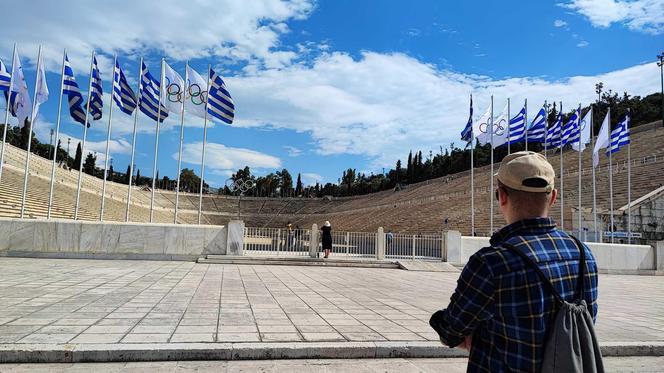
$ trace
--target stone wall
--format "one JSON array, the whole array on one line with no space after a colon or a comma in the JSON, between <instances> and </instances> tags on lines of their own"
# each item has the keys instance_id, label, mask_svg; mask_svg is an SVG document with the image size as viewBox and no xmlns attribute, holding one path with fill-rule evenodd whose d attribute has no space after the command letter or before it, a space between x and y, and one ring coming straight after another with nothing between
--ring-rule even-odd
<instances>
[{"instance_id":1,"label":"stone wall","mask_svg":"<svg viewBox=\"0 0 664 373\"><path fill-rule=\"evenodd\" d=\"M648 245L632 245L586 242L596 259L600 271L611 273L626 273L624 274L653 272L664 266L664 252L657 256L656 248ZM456 235L449 232L446 236L447 256L449 262L453 264L462 265L466 263L471 256L481 248L489 246L489 238L485 237L474 237L462 236L455 231Z\"/></svg>"},{"instance_id":2,"label":"stone wall","mask_svg":"<svg viewBox=\"0 0 664 373\"><path fill-rule=\"evenodd\" d=\"M107 222L90 222L66 220L43 220L0 218L0 256L19 256L65 258L132 259L176 260L194 260L207 254L226 254L228 245L227 226L187 225Z\"/></svg>"}]
</instances>

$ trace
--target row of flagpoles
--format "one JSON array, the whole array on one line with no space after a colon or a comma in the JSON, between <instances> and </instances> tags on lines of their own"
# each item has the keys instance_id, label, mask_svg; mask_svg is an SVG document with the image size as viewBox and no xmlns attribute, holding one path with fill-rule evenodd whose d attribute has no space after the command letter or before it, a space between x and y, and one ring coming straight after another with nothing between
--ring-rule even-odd
<instances>
[{"instance_id":1,"label":"row of flagpoles","mask_svg":"<svg viewBox=\"0 0 664 373\"><path fill-rule=\"evenodd\" d=\"M209 66L206 80L186 63L184 79L162 59L159 79L155 79L141 57L138 80L138 96L130 87L118 60L114 55L112 90L109 108L100 213L100 221L104 215L107 172L112 125L113 104L124 114L134 117L130 167L128 183L125 221L129 221L129 212L139 110L156 123L154 157L149 221L153 220L160 124L171 114L180 114L180 127L175 211L173 223L177 223L185 112L204 119L203 142L199 196L198 223L201 224L205 160L205 152L208 118L228 124L233 123L235 106L222 78ZM38 54L34 96L31 102L15 43L13 51L11 72L0 60L0 91L4 92L7 103L0 155L0 177L1 181L9 114L17 118L19 126L23 127L27 121L30 140L39 108L49 97L41 45ZM65 49L63 55L58 110L55 133L55 145L58 141L61 119L62 97L67 95L70 114L73 120L83 125L82 154L85 154L87 133L91 120L101 120L103 107L103 86L95 52L92 52L89 77L88 100L84 101ZM31 141L28 140L20 216L24 218L28 182ZM51 218L56 165L57 151L53 151L47 218ZM79 165L74 219L78 219L79 213L83 161Z\"/></svg>"},{"instance_id":2,"label":"row of flagpoles","mask_svg":"<svg viewBox=\"0 0 664 373\"><path fill-rule=\"evenodd\" d=\"M630 110L626 112L614 129L611 129L611 111L609 107L598 134L594 136L592 123L593 107L591 107L582 118L581 105L568 117L567 123L563 124L563 116L562 101L554 123L549 126L548 119L548 106L546 101L533 120L528 125L527 114L527 100L524 100L524 106L515 116L511 116L509 97L504 110L498 117L494 117L494 104L492 95L489 109L477 120L473 120L473 103L471 94L469 118L460 138L471 145L471 233L475 235L474 165L474 138L481 145L491 144L491 168L490 175L494 175L494 162L493 158L494 148L506 145L510 154L510 145L523 142L527 151L529 142L543 144L545 157L549 149L560 149L560 229L564 229L564 219L563 148L569 144L578 154L578 228L580 237L582 230L582 209L581 192L582 170L582 153L594 137L592 177L593 197L593 213L595 241L602 239L598 229L595 178L595 169L599 164L599 153L604 148L609 160L609 186L611 242L614 242L614 234L612 154L627 146L628 166L627 180L628 188L628 214L627 231L628 243L631 243L631 158L630 135ZM490 204L490 231L494 232L493 215L493 195L489 192ZM493 177L490 177L490 190L493 190Z\"/></svg>"}]
</instances>

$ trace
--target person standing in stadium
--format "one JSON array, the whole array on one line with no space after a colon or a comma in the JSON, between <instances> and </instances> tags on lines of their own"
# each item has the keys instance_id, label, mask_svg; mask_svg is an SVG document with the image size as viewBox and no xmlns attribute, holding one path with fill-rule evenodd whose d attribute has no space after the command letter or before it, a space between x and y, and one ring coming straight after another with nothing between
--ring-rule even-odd
<instances>
[{"instance_id":1,"label":"person standing in stadium","mask_svg":"<svg viewBox=\"0 0 664 373\"><path fill-rule=\"evenodd\" d=\"M328 258L332 249L332 244L331 225L329 221L325 221L324 225L321 228L321 233L322 247L324 251L324 258Z\"/></svg>"},{"instance_id":2,"label":"person standing in stadium","mask_svg":"<svg viewBox=\"0 0 664 373\"><path fill-rule=\"evenodd\" d=\"M495 192L502 214L508 224L490 238L490 247L483 248L470 257L458 280L456 289L446 309L434 312L429 323L438 334L442 343L450 347L456 346L469 350L468 372L540 371L545 348L544 344L558 308L553 289L568 303L576 299L584 299L594 323L597 313L597 266L592 253L586 246L564 232L556 229L556 223L549 217L549 209L556 201L557 191L554 187L555 173L552 166L541 154L527 151L510 154L504 158L497 174L498 187ZM585 255L584 277L578 288L582 249ZM549 289L539 278L537 266L554 287Z\"/></svg>"}]
</instances>

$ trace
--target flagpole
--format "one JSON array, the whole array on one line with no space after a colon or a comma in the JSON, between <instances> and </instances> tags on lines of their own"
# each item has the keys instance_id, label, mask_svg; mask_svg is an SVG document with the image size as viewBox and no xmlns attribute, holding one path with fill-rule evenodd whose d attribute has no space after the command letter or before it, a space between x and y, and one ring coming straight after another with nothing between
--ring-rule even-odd
<instances>
[{"instance_id":1,"label":"flagpole","mask_svg":"<svg viewBox=\"0 0 664 373\"><path fill-rule=\"evenodd\" d=\"M475 218L474 187L474 153L475 135L471 125L471 155L470 159L471 165L471 236L475 236ZM472 94L470 95L471 103L472 108ZM471 114L471 121L472 119L472 112Z\"/></svg>"},{"instance_id":2,"label":"flagpole","mask_svg":"<svg viewBox=\"0 0 664 373\"><path fill-rule=\"evenodd\" d=\"M628 144L627 150L628 154L628 225L627 223L628 244L631 244L631 138ZM631 122L631 111L628 107L628 113ZM628 126L626 130L628 131L630 130L629 125L629 121L625 124Z\"/></svg>"},{"instance_id":3,"label":"flagpole","mask_svg":"<svg viewBox=\"0 0 664 373\"><path fill-rule=\"evenodd\" d=\"M82 181L82 171L83 161L85 156L85 147L87 134L89 115L89 110L91 99L92 90L93 68L95 56L95 51L93 51L92 54L90 69L89 80L88 98L86 107L83 138L81 146L81 158L79 166L79 170L77 190L74 216L74 220L78 220L78 214L79 208L81 187Z\"/></svg>"},{"instance_id":4,"label":"flagpole","mask_svg":"<svg viewBox=\"0 0 664 373\"><path fill-rule=\"evenodd\" d=\"M592 169L592 176L593 198L593 214L595 237L595 242L598 242L600 240L600 236L598 230L597 214L596 195L596 185L595 166L593 162ZM590 112L591 117L590 121L591 129L592 148L593 150L597 141L594 137L594 105L591 105Z\"/></svg>"},{"instance_id":5,"label":"flagpole","mask_svg":"<svg viewBox=\"0 0 664 373\"><path fill-rule=\"evenodd\" d=\"M109 147L112 128L112 121L114 86L116 70L117 59L117 55L114 55L114 59L112 79L111 90L111 97L109 107L109 116L107 133L106 146L103 178L102 189L101 201L100 214L100 221L103 221L103 217L105 204L105 194L107 179L108 162L109 154Z\"/></svg>"},{"instance_id":6,"label":"flagpole","mask_svg":"<svg viewBox=\"0 0 664 373\"><path fill-rule=\"evenodd\" d=\"M162 57L161 63L160 84L159 88L158 109L157 121L156 125L155 144L152 179L151 196L150 209L149 222L152 224L153 220L155 188L158 154L159 135L161 116L162 90L164 83L164 66L165 62Z\"/></svg>"},{"instance_id":7,"label":"flagpole","mask_svg":"<svg viewBox=\"0 0 664 373\"><path fill-rule=\"evenodd\" d=\"M129 175L127 175L128 183L127 205L126 207L125 222L129 222L129 213L131 197L132 184L133 172L135 153L135 149L137 129L137 122L138 114L140 106L140 95L142 84L142 75L143 57L141 57L139 64L139 74L138 87L135 111L134 116L133 132L132 139L132 146L130 162L129 166L130 170Z\"/></svg>"},{"instance_id":8,"label":"flagpole","mask_svg":"<svg viewBox=\"0 0 664 373\"><path fill-rule=\"evenodd\" d=\"M614 243L614 226L613 203L613 192L612 169L612 162L611 139L611 129L610 110L610 106L607 113L608 117L609 145L609 186L610 192L609 190L610 198L610 221L611 243Z\"/></svg>"},{"instance_id":9,"label":"flagpole","mask_svg":"<svg viewBox=\"0 0 664 373\"><path fill-rule=\"evenodd\" d=\"M560 152L560 202L561 200L560 209L561 218L560 225L560 229L564 231L564 178L563 171L564 173L563 164L563 141L562 143L563 137L563 124L564 120L563 113L563 106L561 100L560 105L560 113L561 117L560 130L560 144L559 146Z\"/></svg>"},{"instance_id":10,"label":"flagpole","mask_svg":"<svg viewBox=\"0 0 664 373\"><path fill-rule=\"evenodd\" d=\"M63 54L63 58L61 74L61 82L59 96L57 117L56 121L55 140L55 145L54 154L52 162L51 177L50 182L49 195L47 215L47 219L51 218L54 187L57 157L57 146L59 139L59 133L61 121L61 110L63 94L64 80L64 71L65 63L66 49L64 49Z\"/></svg>"},{"instance_id":11,"label":"flagpole","mask_svg":"<svg viewBox=\"0 0 664 373\"><path fill-rule=\"evenodd\" d=\"M182 90L183 90L181 118L180 134L180 138L178 156L178 166L176 188L176 199L175 204L174 219L173 224L177 224L177 219L179 199L180 180L181 168L182 152L184 137L184 123L185 103L187 95L187 86L188 74L187 70L188 66L188 60L185 66L185 76Z\"/></svg>"},{"instance_id":12,"label":"flagpole","mask_svg":"<svg viewBox=\"0 0 664 373\"><path fill-rule=\"evenodd\" d=\"M577 152L578 158L578 224L579 238L581 238L582 232L582 211L581 213L582 203L581 196L582 190L581 186L582 178L582 145L586 144L582 144L581 133L581 128L580 124L581 122L581 104L579 104L577 123L579 124L577 127L579 139L579 151Z\"/></svg>"},{"instance_id":13,"label":"flagpole","mask_svg":"<svg viewBox=\"0 0 664 373\"><path fill-rule=\"evenodd\" d=\"M5 148L7 133L10 108L9 99L11 95L11 88L13 85L14 74L13 73L13 62L16 58L16 47L17 49L16 43L14 43L12 57L12 72L10 75L10 83L7 96L5 117L3 131L2 144L0 150L0 182L2 178L2 172L4 165L4 160Z\"/></svg>"},{"instance_id":14,"label":"flagpole","mask_svg":"<svg viewBox=\"0 0 664 373\"><path fill-rule=\"evenodd\" d=\"M524 101L524 109L525 107L524 116L524 123L525 141L525 149L527 152L528 148L528 131L527 108L527 97Z\"/></svg>"},{"instance_id":15,"label":"flagpole","mask_svg":"<svg viewBox=\"0 0 664 373\"><path fill-rule=\"evenodd\" d=\"M494 177L494 160L493 137L493 128L494 124L493 119L494 114L493 105L493 94L491 97L490 130L490 141L491 155L490 160L491 164L490 181L490 190L488 194L490 201L490 230L489 235L493 235L494 205L494 200L493 193L494 185L493 181Z\"/></svg>"},{"instance_id":16,"label":"flagpole","mask_svg":"<svg viewBox=\"0 0 664 373\"><path fill-rule=\"evenodd\" d=\"M545 158L549 158L547 156L547 138L549 125L548 124L548 117L549 113L546 99L544 104L545 112L545 121L544 140L544 154Z\"/></svg>"},{"instance_id":17,"label":"flagpole","mask_svg":"<svg viewBox=\"0 0 664 373\"><path fill-rule=\"evenodd\" d=\"M510 123L511 119L510 110L510 98L507 98L507 143L508 155L509 155L511 151L510 140Z\"/></svg>"},{"instance_id":18,"label":"flagpole","mask_svg":"<svg viewBox=\"0 0 664 373\"><path fill-rule=\"evenodd\" d=\"M32 110L30 116L29 128L28 135L28 140L26 158L24 173L24 182L22 194L21 208L20 213L20 218L24 218L25 207L25 203L27 194L29 171L29 165L31 149L32 137L33 123L36 118L34 115L36 106L37 94L38 83L40 78L39 75L40 75L39 71L41 62L41 54L42 48L39 44L37 64L37 75L35 79L35 86L33 95ZM9 97L11 93L11 85L10 87L10 94L7 96Z\"/></svg>"},{"instance_id":19,"label":"flagpole","mask_svg":"<svg viewBox=\"0 0 664 373\"><path fill-rule=\"evenodd\" d=\"M199 226L201 224L202 212L202 206L203 190L205 167L205 151L206 147L207 127L207 116L208 102L207 97L205 102L204 125L204 132L202 153L201 168L201 180L199 188L199 201L198 222ZM207 89L209 92L210 84L210 73L211 67L208 63L207 84ZM472 158L472 151L471 153L471 160Z\"/></svg>"}]
</instances>

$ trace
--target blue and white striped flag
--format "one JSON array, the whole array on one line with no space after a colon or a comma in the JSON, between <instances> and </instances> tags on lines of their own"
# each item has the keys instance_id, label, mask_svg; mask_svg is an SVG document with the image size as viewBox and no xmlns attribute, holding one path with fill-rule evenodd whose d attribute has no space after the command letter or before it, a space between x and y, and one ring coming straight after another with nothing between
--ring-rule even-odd
<instances>
[{"instance_id":1,"label":"blue and white striped flag","mask_svg":"<svg viewBox=\"0 0 664 373\"><path fill-rule=\"evenodd\" d=\"M535 143L543 143L545 140L547 128L547 115L546 111L543 106L538 112L532 122L530 126L527 130L528 136L528 141Z\"/></svg>"},{"instance_id":2,"label":"blue and white striped flag","mask_svg":"<svg viewBox=\"0 0 664 373\"><path fill-rule=\"evenodd\" d=\"M141 69L141 82L139 92L139 107L141 111L153 120L163 122L168 116L167 110L163 105L159 105L160 91L160 82L151 75L145 63L143 63Z\"/></svg>"},{"instance_id":3,"label":"blue and white striped flag","mask_svg":"<svg viewBox=\"0 0 664 373\"><path fill-rule=\"evenodd\" d=\"M224 82L221 76L214 72L214 70L210 69L210 77L211 86L209 87L208 98L208 106L207 110L210 115L228 124L232 124L234 117L234 104L230 94L227 90Z\"/></svg>"},{"instance_id":4,"label":"blue and white striped flag","mask_svg":"<svg viewBox=\"0 0 664 373\"><path fill-rule=\"evenodd\" d=\"M85 112L82 106L84 101L78 85L75 79L75 77L69 61L67 55L65 55L65 61L62 93L68 95L68 101L70 114L73 119L81 124L85 124Z\"/></svg>"},{"instance_id":5,"label":"blue and white striped flag","mask_svg":"<svg viewBox=\"0 0 664 373\"><path fill-rule=\"evenodd\" d=\"M580 135L579 126L580 106L570 117L566 125L563 127L561 137L561 145L563 146L567 144L578 143Z\"/></svg>"},{"instance_id":6,"label":"blue and white striped flag","mask_svg":"<svg viewBox=\"0 0 664 373\"><path fill-rule=\"evenodd\" d=\"M461 135L461 140L468 142L472 141L473 134L472 129L473 125L473 121L472 117L473 115L473 111L472 94L470 97L470 111L468 120L466 125L464 129L462 130Z\"/></svg>"},{"instance_id":7,"label":"blue and white striped flag","mask_svg":"<svg viewBox=\"0 0 664 373\"><path fill-rule=\"evenodd\" d=\"M562 113L558 113L555 123L549 128L548 127L547 133L546 144L549 149L556 148L561 146L561 130L563 118L562 117Z\"/></svg>"},{"instance_id":8,"label":"blue and white striped flag","mask_svg":"<svg viewBox=\"0 0 664 373\"><path fill-rule=\"evenodd\" d=\"M525 128L526 120L525 122L526 113L526 109L524 106L517 114L517 115L510 119L509 124L509 135L508 142L511 144L520 142L524 140L525 136Z\"/></svg>"},{"instance_id":9,"label":"blue and white striped flag","mask_svg":"<svg viewBox=\"0 0 664 373\"><path fill-rule=\"evenodd\" d=\"M103 98L103 90L102 86L101 75L98 66L96 56L94 56L93 59L91 90L88 100L90 100L89 107L89 112L94 120L98 120L102 118Z\"/></svg>"},{"instance_id":10,"label":"blue and white striped flag","mask_svg":"<svg viewBox=\"0 0 664 373\"><path fill-rule=\"evenodd\" d=\"M611 132L610 137L610 145L607 151L607 155L610 153L614 153L620 150L621 147L630 144L630 115L628 111L623 118Z\"/></svg>"},{"instance_id":11,"label":"blue and white striped flag","mask_svg":"<svg viewBox=\"0 0 664 373\"><path fill-rule=\"evenodd\" d=\"M116 64L114 69L113 92L112 91L114 101L121 111L128 115L132 114L137 105L136 101L136 97L133 91L128 84L125 76L120 67L119 63L116 58Z\"/></svg>"},{"instance_id":12,"label":"blue and white striped flag","mask_svg":"<svg viewBox=\"0 0 664 373\"><path fill-rule=\"evenodd\" d=\"M4 63L0 60L0 91L5 92L5 98L7 98L7 93L9 90L10 83L11 79L11 75L7 69Z\"/></svg>"}]
</instances>

